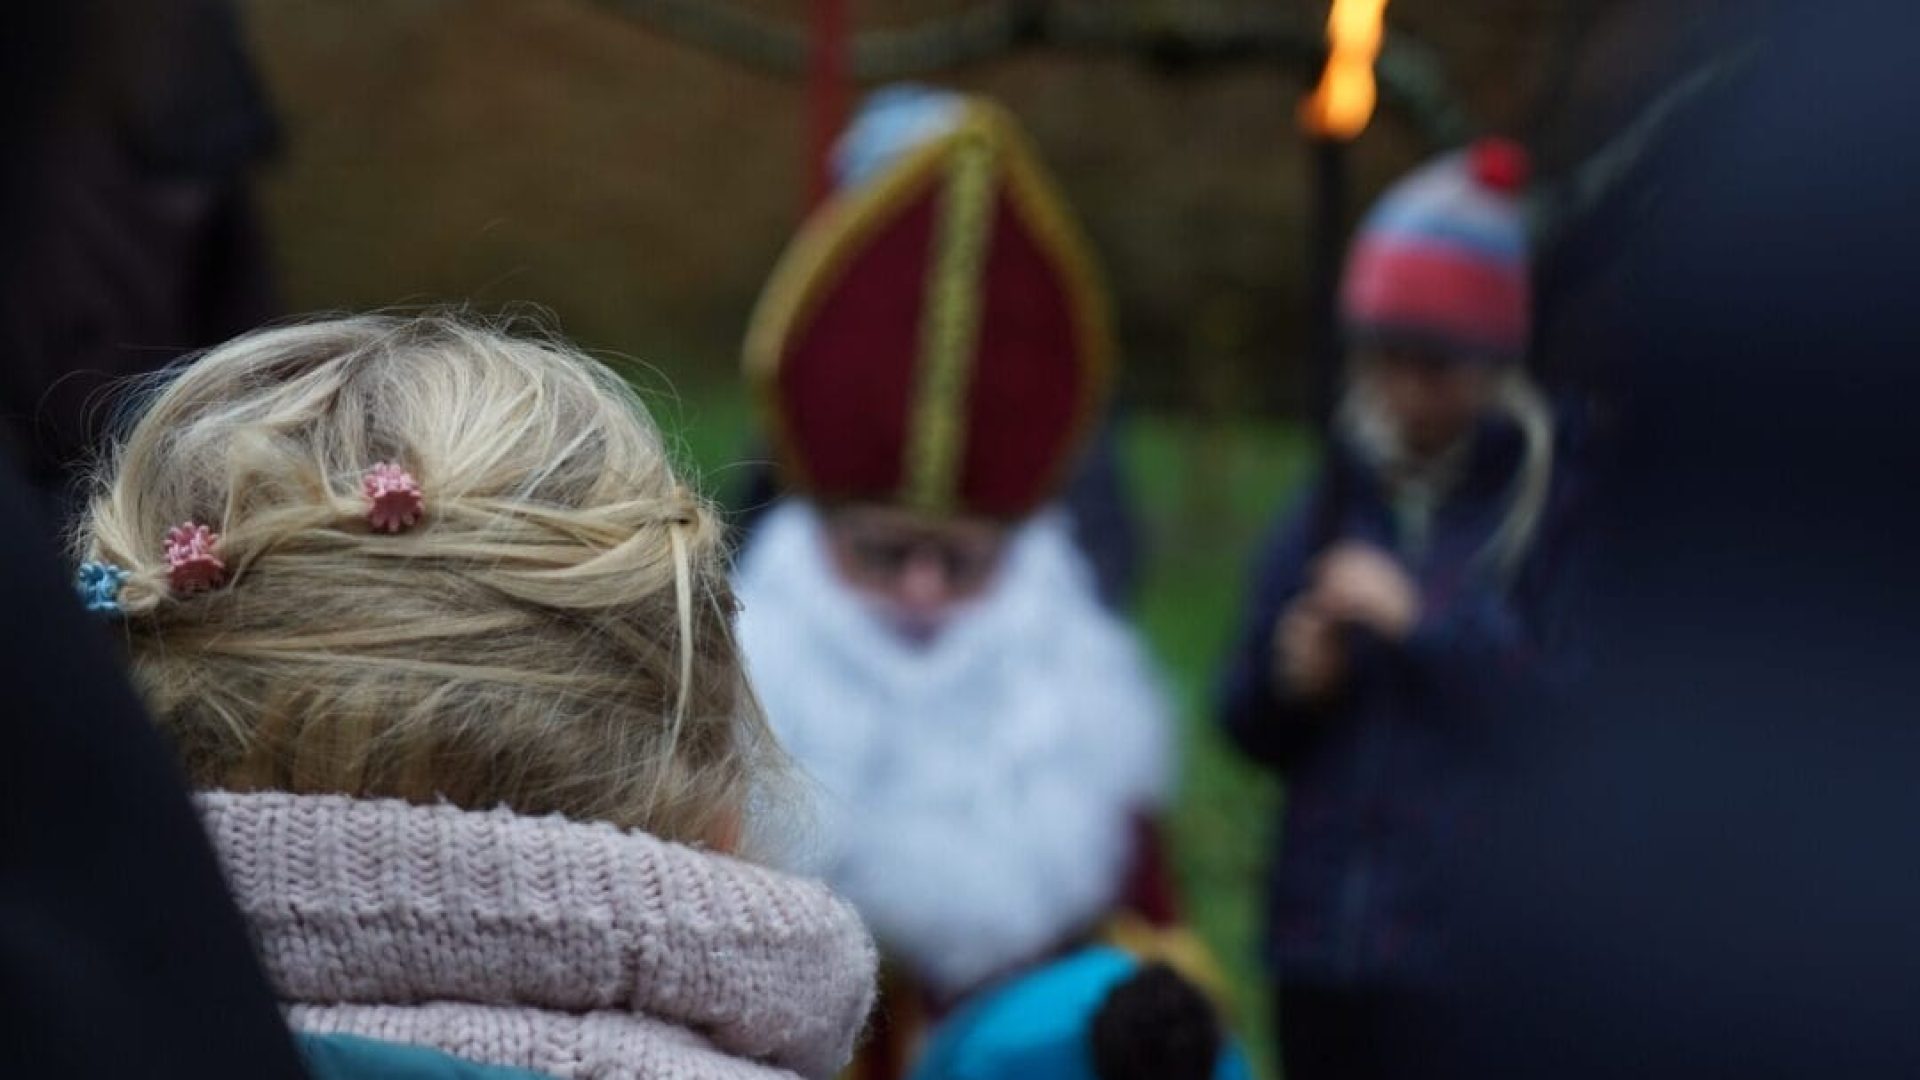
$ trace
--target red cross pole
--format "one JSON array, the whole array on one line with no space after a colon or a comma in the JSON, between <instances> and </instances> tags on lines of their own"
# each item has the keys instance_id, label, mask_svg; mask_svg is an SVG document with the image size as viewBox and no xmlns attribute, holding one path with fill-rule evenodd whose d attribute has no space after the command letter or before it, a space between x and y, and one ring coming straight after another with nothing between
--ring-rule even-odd
<instances>
[{"instance_id":1,"label":"red cross pole","mask_svg":"<svg viewBox=\"0 0 1920 1080\"><path fill-rule=\"evenodd\" d=\"M811 7L808 76L808 120L807 161L808 179L807 206L812 208L824 200L833 188L830 159L832 147L844 124L849 93L848 10L849 0L812 0Z\"/></svg>"}]
</instances>

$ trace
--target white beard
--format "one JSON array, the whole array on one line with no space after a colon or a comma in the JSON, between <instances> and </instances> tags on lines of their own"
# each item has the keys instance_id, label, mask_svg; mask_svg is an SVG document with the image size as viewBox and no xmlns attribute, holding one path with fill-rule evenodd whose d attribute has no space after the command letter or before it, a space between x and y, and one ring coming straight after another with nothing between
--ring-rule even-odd
<instances>
[{"instance_id":1,"label":"white beard","mask_svg":"<svg viewBox=\"0 0 1920 1080\"><path fill-rule=\"evenodd\" d=\"M998 578L987 595L956 616L930 644L897 638L833 573L817 511L791 499L766 514L737 571L741 637L751 675L776 733L815 786L809 826L771 840L776 864L824 878L861 910L879 940L937 992L956 993L1012 965L1033 959L1111 908L1131 856L1134 817L1157 808L1172 770L1168 702L1131 631L1097 602L1089 571L1059 512L1044 513L1015 531Z\"/></svg>"}]
</instances>

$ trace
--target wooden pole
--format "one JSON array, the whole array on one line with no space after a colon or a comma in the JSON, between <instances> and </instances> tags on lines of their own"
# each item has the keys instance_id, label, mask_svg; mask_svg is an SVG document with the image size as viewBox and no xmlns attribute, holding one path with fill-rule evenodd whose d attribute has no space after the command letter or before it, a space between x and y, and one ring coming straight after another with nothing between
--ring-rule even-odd
<instances>
[{"instance_id":1,"label":"wooden pole","mask_svg":"<svg viewBox=\"0 0 1920 1080\"><path fill-rule=\"evenodd\" d=\"M1339 317L1338 292L1345 250L1348 194L1347 144L1342 140L1321 136L1310 138L1313 206L1308 233L1309 307L1308 313L1309 393L1313 417L1323 432L1330 431L1342 376L1344 353Z\"/></svg>"},{"instance_id":2,"label":"wooden pole","mask_svg":"<svg viewBox=\"0 0 1920 1080\"><path fill-rule=\"evenodd\" d=\"M1384 43L1387 0L1331 0L1327 22L1327 53L1320 80L1299 110L1299 119L1311 142L1313 167L1313 208L1309 230L1309 329L1310 395L1315 421L1330 432L1344 361L1338 309L1338 292L1346 240L1347 202L1347 144L1364 132L1378 101L1378 89L1374 70Z\"/></svg>"}]
</instances>

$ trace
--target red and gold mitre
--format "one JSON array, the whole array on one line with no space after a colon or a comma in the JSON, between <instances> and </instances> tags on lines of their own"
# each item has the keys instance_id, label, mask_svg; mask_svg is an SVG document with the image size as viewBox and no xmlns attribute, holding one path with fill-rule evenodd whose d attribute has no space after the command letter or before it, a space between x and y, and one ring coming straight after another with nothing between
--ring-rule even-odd
<instances>
[{"instance_id":1,"label":"red and gold mitre","mask_svg":"<svg viewBox=\"0 0 1920 1080\"><path fill-rule=\"evenodd\" d=\"M980 99L963 99L954 122L854 188L842 190L810 219L781 259L751 319L745 352L747 371L767 415L788 485L823 500L880 502L933 512L1016 518L1034 511L1058 490L1106 396L1113 348L1107 305L1087 245L1024 135L1005 111Z\"/></svg>"}]
</instances>

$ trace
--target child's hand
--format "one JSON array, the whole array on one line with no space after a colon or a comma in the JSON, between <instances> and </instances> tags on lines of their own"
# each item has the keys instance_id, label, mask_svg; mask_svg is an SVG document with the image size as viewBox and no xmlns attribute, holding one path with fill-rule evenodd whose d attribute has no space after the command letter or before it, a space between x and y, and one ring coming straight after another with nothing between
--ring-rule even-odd
<instances>
[{"instance_id":1,"label":"child's hand","mask_svg":"<svg viewBox=\"0 0 1920 1080\"><path fill-rule=\"evenodd\" d=\"M1317 613L1334 622L1364 626L1388 641L1403 641L1420 617L1420 600L1417 585L1393 557L1373 546L1354 542L1344 542L1331 548L1316 564L1313 585L1306 599Z\"/></svg>"},{"instance_id":2,"label":"child's hand","mask_svg":"<svg viewBox=\"0 0 1920 1080\"><path fill-rule=\"evenodd\" d=\"M1296 700L1314 702L1330 698L1344 686L1348 673L1348 655L1339 626L1302 602L1296 602L1287 609L1277 624L1273 639L1275 680L1284 695Z\"/></svg>"}]
</instances>

